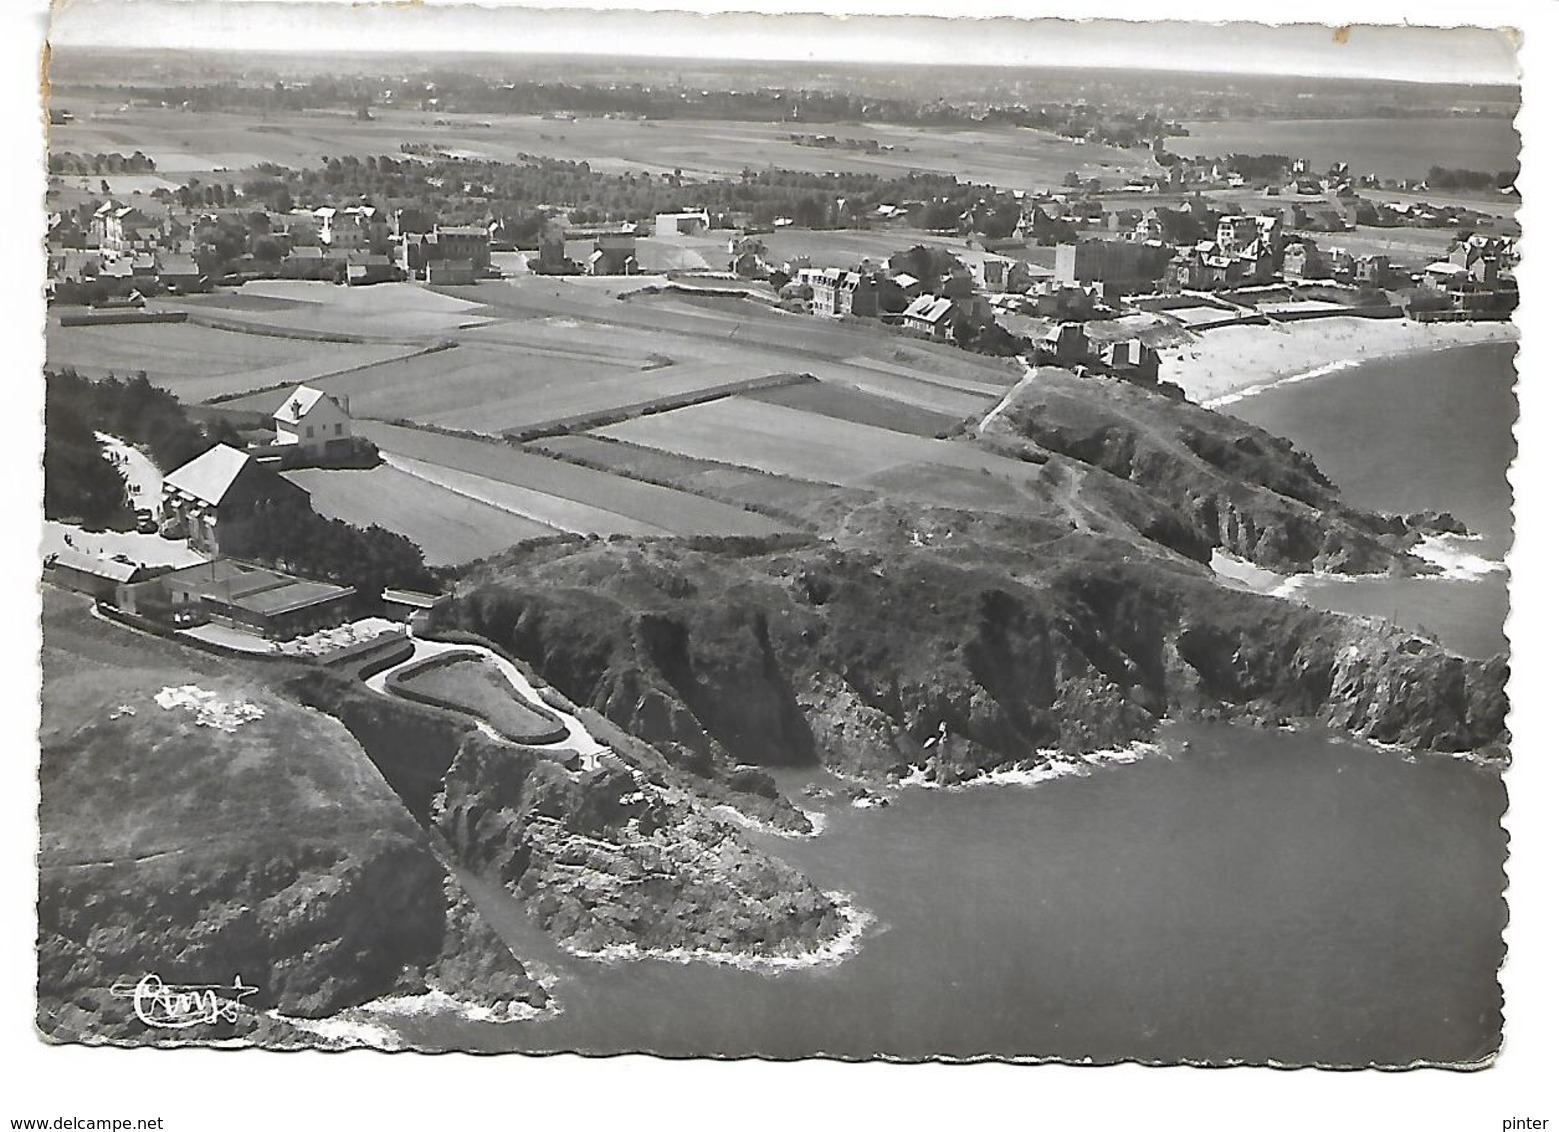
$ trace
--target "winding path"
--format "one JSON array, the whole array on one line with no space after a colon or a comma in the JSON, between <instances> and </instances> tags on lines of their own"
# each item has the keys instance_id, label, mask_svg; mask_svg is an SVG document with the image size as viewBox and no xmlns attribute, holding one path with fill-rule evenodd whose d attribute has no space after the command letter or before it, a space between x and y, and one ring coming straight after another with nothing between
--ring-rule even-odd
<instances>
[{"instance_id":1,"label":"winding path","mask_svg":"<svg viewBox=\"0 0 1559 1132\"><path fill-rule=\"evenodd\" d=\"M577 718L546 703L534 686L516 666L484 646L433 641L413 636L414 652L407 660L370 677L365 682L369 689L382 695L393 696L386 684L387 679L395 673L438 655L456 651L477 654L492 663L506 678L523 701L561 719L567 730L567 736L558 742L529 744L541 750L575 753L579 756L582 770L599 768L601 755L610 754L610 749L596 741ZM502 740L502 736L485 721L477 719L477 726L489 737Z\"/></svg>"}]
</instances>

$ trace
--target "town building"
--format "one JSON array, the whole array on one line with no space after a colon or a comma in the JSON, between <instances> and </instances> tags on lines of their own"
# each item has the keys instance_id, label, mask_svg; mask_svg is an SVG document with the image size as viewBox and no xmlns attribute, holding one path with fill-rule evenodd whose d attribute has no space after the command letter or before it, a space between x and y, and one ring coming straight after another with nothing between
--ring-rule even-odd
<instances>
[{"instance_id":1,"label":"town building","mask_svg":"<svg viewBox=\"0 0 1559 1132\"><path fill-rule=\"evenodd\" d=\"M194 611L223 625L275 639L287 639L315 630L339 625L350 619L355 591L349 587L301 579L278 571L229 558L219 558L168 573L138 584L122 585L116 593L116 604L130 612L144 614L153 607L166 604L176 611Z\"/></svg>"},{"instance_id":2,"label":"town building","mask_svg":"<svg viewBox=\"0 0 1559 1132\"><path fill-rule=\"evenodd\" d=\"M1073 244L1061 244L1056 247L1055 278L1061 284L1084 284L1098 282L1120 289L1146 284L1161 275L1166 257L1158 246L1133 240L1084 240Z\"/></svg>"},{"instance_id":3,"label":"town building","mask_svg":"<svg viewBox=\"0 0 1559 1132\"><path fill-rule=\"evenodd\" d=\"M1294 280L1320 279L1327 274L1327 264L1313 243L1307 240L1293 240L1284 248L1282 270L1285 277Z\"/></svg>"},{"instance_id":4,"label":"town building","mask_svg":"<svg viewBox=\"0 0 1559 1132\"><path fill-rule=\"evenodd\" d=\"M221 554L221 540L262 507L309 508L309 493L263 466L245 452L220 443L164 477L161 513L164 523L172 521L182 528L191 548L206 554Z\"/></svg>"},{"instance_id":5,"label":"town building","mask_svg":"<svg viewBox=\"0 0 1559 1132\"><path fill-rule=\"evenodd\" d=\"M490 273L491 267L491 237L488 229L478 226L447 226L435 225L430 233L407 232L399 244L399 266L408 278L424 280L437 284L470 284Z\"/></svg>"},{"instance_id":6,"label":"town building","mask_svg":"<svg viewBox=\"0 0 1559 1132\"><path fill-rule=\"evenodd\" d=\"M709 230L711 223L707 210L671 212L655 214L654 233L657 238L667 238L682 235L700 235Z\"/></svg>"},{"instance_id":7,"label":"town building","mask_svg":"<svg viewBox=\"0 0 1559 1132\"><path fill-rule=\"evenodd\" d=\"M1059 364L1070 364L1083 361L1088 357L1090 350L1090 343L1083 324L1076 322L1064 322L1050 328L1041 336L1039 343L1042 348L1053 356Z\"/></svg>"},{"instance_id":8,"label":"town building","mask_svg":"<svg viewBox=\"0 0 1559 1132\"><path fill-rule=\"evenodd\" d=\"M982 275L985 289L999 293L1014 294L1026 291L1032 282L1032 276L1028 265L1022 261L1002 258L986 258L982 264Z\"/></svg>"},{"instance_id":9,"label":"town building","mask_svg":"<svg viewBox=\"0 0 1559 1132\"><path fill-rule=\"evenodd\" d=\"M396 280L399 276L396 264L385 254L362 252L352 252L347 254L346 269L346 283L353 286L377 284Z\"/></svg>"},{"instance_id":10,"label":"town building","mask_svg":"<svg viewBox=\"0 0 1559 1132\"><path fill-rule=\"evenodd\" d=\"M344 397L339 399L307 385L300 385L293 390L273 414L277 446L294 445L310 456L326 454L333 450L349 447L353 432L348 399Z\"/></svg>"},{"instance_id":11,"label":"town building","mask_svg":"<svg viewBox=\"0 0 1559 1132\"><path fill-rule=\"evenodd\" d=\"M929 295L923 295L911 302L900 317L900 324L910 330L935 341L947 341L951 336L957 313L953 300Z\"/></svg>"},{"instance_id":12,"label":"town building","mask_svg":"<svg viewBox=\"0 0 1559 1132\"><path fill-rule=\"evenodd\" d=\"M44 576L56 585L87 594L97 600L112 601L119 586L143 580L147 570L142 566L126 560L89 555L74 549L67 548L49 555L44 561Z\"/></svg>"},{"instance_id":13,"label":"town building","mask_svg":"<svg viewBox=\"0 0 1559 1132\"><path fill-rule=\"evenodd\" d=\"M1151 385L1156 383L1160 362L1158 352L1137 337L1119 341L1100 343L1096 350L1101 363L1113 375L1138 384Z\"/></svg>"},{"instance_id":14,"label":"town building","mask_svg":"<svg viewBox=\"0 0 1559 1132\"><path fill-rule=\"evenodd\" d=\"M636 252L636 235L631 232L600 233L596 238L594 250L588 260L588 274L595 276L636 274L639 270Z\"/></svg>"},{"instance_id":15,"label":"town building","mask_svg":"<svg viewBox=\"0 0 1559 1132\"><path fill-rule=\"evenodd\" d=\"M1388 256L1381 253L1358 256L1355 261L1354 280L1358 285L1385 286L1393 282L1393 273Z\"/></svg>"},{"instance_id":16,"label":"town building","mask_svg":"<svg viewBox=\"0 0 1559 1132\"><path fill-rule=\"evenodd\" d=\"M413 617L425 614L452 601L452 594L435 594L410 590L387 588L381 594L382 611L385 617L394 620L408 620Z\"/></svg>"}]
</instances>

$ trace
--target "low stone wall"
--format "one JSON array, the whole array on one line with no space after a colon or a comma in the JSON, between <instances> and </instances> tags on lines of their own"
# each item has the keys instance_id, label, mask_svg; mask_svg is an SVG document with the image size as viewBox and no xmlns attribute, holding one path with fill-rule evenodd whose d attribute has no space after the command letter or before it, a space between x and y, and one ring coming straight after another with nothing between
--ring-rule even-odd
<instances>
[{"instance_id":1,"label":"low stone wall","mask_svg":"<svg viewBox=\"0 0 1559 1132\"><path fill-rule=\"evenodd\" d=\"M387 692L409 701L482 720L510 742L526 746L554 744L568 738L567 728L554 711L522 700L514 691L515 703L554 725L551 729L538 733L518 734L483 716L475 709L408 686L407 681L430 671L463 661L483 661L482 653L457 651L444 653L394 673L385 682Z\"/></svg>"}]
</instances>

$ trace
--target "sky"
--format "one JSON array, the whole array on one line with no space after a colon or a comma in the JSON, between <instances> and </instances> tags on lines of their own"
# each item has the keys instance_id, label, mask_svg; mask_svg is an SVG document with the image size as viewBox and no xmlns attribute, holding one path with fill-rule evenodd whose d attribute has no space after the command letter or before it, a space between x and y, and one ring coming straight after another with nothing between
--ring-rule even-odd
<instances>
[{"instance_id":1,"label":"sky","mask_svg":"<svg viewBox=\"0 0 1559 1132\"><path fill-rule=\"evenodd\" d=\"M49 36L56 46L171 47L385 51L396 50L577 53L740 59L1101 66L1485 83L1517 81L1515 37L1482 28L1355 26L1344 36L1323 25L1217 24L916 16L785 14L719 11L722 5L693 0L679 7L714 9L714 15L690 11L612 11L441 3L355 4L262 0L58 0ZM897 11L982 12L1002 8L986 4L931 5L905 0ZM760 8L765 0L727 0L724 8Z\"/></svg>"}]
</instances>

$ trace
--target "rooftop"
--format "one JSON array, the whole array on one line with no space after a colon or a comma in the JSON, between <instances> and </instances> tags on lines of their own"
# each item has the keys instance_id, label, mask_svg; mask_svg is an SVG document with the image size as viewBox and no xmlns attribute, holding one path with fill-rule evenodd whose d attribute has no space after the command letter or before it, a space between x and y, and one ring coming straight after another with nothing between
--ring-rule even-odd
<instances>
[{"instance_id":1,"label":"rooftop","mask_svg":"<svg viewBox=\"0 0 1559 1132\"><path fill-rule=\"evenodd\" d=\"M45 564L57 568L66 568L123 583L132 581L142 569L138 564L88 554L72 549L63 549L50 556Z\"/></svg>"},{"instance_id":2,"label":"rooftop","mask_svg":"<svg viewBox=\"0 0 1559 1132\"><path fill-rule=\"evenodd\" d=\"M169 474L164 478L164 486L176 489L205 503L218 505L250 461L247 454L226 444L219 444Z\"/></svg>"}]
</instances>

